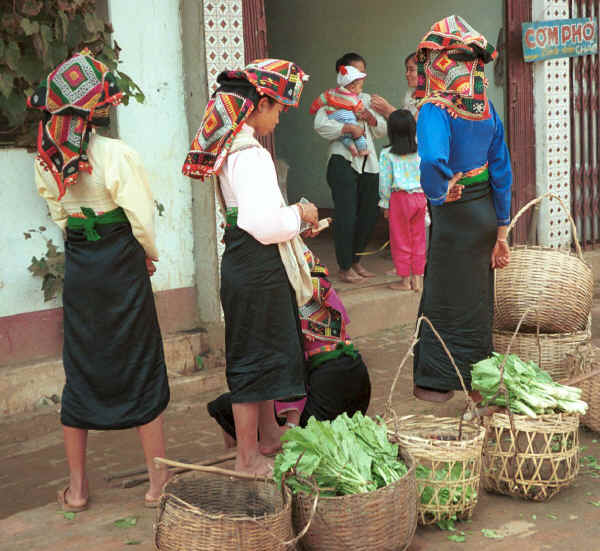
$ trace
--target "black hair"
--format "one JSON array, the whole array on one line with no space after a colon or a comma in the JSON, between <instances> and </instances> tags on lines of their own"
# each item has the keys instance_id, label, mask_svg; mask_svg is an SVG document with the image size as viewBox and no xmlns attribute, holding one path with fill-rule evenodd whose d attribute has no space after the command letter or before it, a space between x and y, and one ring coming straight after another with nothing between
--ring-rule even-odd
<instances>
[{"instance_id":1,"label":"black hair","mask_svg":"<svg viewBox=\"0 0 600 551\"><path fill-rule=\"evenodd\" d=\"M416 123L412 114L407 110L403 109L399 109L390 114L387 125L388 135L390 141L391 153L398 155L405 155L417 152L416 133Z\"/></svg>"},{"instance_id":2,"label":"black hair","mask_svg":"<svg viewBox=\"0 0 600 551\"><path fill-rule=\"evenodd\" d=\"M252 83L245 79L239 78L229 78L225 72L223 72L217 76L217 80L219 86L215 92L235 93L250 100L256 106L261 98L266 97L271 105L278 102L273 98L266 95L260 95Z\"/></svg>"},{"instance_id":3,"label":"black hair","mask_svg":"<svg viewBox=\"0 0 600 551\"><path fill-rule=\"evenodd\" d=\"M335 68L337 74L341 66L351 65L352 62L362 62L366 69L366 60L362 56L357 53L351 52L346 53L340 58L336 61Z\"/></svg>"},{"instance_id":4,"label":"black hair","mask_svg":"<svg viewBox=\"0 0 600 551\"><path fill-rule=\"evenodd\" d=\"M405 58L404 63L406 69L408 65L408 62L412 60L413 58L415 61L415 63L417 63L416 54L416 52L412 52Z\"/></svg>"}]
</instances>

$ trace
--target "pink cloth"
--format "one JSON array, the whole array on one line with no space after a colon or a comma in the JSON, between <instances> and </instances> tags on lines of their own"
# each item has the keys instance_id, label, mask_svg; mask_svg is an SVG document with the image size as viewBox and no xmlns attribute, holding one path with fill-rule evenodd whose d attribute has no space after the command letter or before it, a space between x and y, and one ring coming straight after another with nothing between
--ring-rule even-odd
<instances>
[{"instance_id":1,"label":"pink cloth","mask_svg":"<svg viewBox=\"0 0 600 551\"><path fill-rule=\"evenodd\" d=\"M299 414L301 414L303 410L307 400L307 398L303 398L299 400L291 402L287 401L274 401L276 413L278 417L282 417L284 413L292 411L298 411Z\"/></svg>"},{"instance_id":2,"label":"pink cloth","mask_svg":"<svg viewBox=\"0 0 600 551\"><path fill-rule=\"evenodd\" d=\"M390 197L389 206L389 229L392 258L398 275L404 277L411 275L423 275L426 261L426 246L425 227L426 199L424 193L409 193L402 191L393 191Z\"/></svg>"}]
</instances>

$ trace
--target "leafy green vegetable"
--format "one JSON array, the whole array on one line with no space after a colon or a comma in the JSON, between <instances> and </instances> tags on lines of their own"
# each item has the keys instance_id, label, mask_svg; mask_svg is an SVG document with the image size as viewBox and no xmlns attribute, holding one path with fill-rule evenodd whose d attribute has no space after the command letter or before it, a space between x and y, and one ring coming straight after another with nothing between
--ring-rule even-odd
<instances>
[{"instance_id":1,"label":"leafy green vegetable","mask_svg":"<svg viewBox=\"0 0 600 551\"><path fill-rule=\"evenodd\" d=\"M472 388L480 392L484 399L484 405L492 404L505 407L509 406L513 412L530 416L535 418L537 415L557 411L585 414L588 406L586 402L580 400L581 394L581 389L562 385L553 381L549 374L539 368L535 362L531 361L526 362L513 354L507 355L504 370L504 382L509 395L509 405L503 395L494 396L499 389L500 377L500 367L506 356L494 352L491 357L474 364L472 371Z\"/></svg>"},{"instance_id":2,"label":"leafy green vegetable","mask_svg":"<svg viewBox=\"0 0 600 551\"><path fill-rule=\"evenodd\" d=\"M68 511L59 511L58 513L63 515L63 517L67 520L74 520L76 517L76 513Z\"/></svg>"},{"instance_id":3,"label":"leafy green vegetable","mask_svg":"<svg viewBox=\"0 0 600 551\"><path fill-rule=\"evenodd\" d=\"M505 537L492 529L482 529L481 531L484 536L488 538L495 539L502 539Z\"/></svg>"},{"instance_id":4,"label":"leafy green vegetable","mask_svg":"<svg viewBox=\"0 0 600 551\"><path fill-rule=\"evenodd\" d=\"M282 451L276 456L274 468L274 479L280 486L287 472L292 473L285 478L285 483L296 493L300 492L311 493L311 488L306 480L312 476L320 488L321 495L331 496L369 492L397 481L407 473L407 467L398 457L398 446L388 441L386 424L379 418L375 421L357 411L351 419L344 413L332 421L317 421L314 417L310 418L305 428L296 427L286 431L282 437L283 445Z\"/></svg>"},{"instance_id":5,"label":"leafy green vegetable","mask_svg":"<svg viewBox=\"0 0 600 551\"><path fill-rule=\"evenodd\" d=\"M115 521L114 520L114 525L120 528L126 528L134 526L137 524L137 517L124 517L126 518L119 519Z\"/></svg>"},{"instance_id":6,"label":"leafy green vegetable","mask_svg":"<svg viewBox=\"0 0 600 551\"><path fill-rule=\"evenodd\" d=\"M416 476L417 480L432 480L437 482L446 480L453 481L457 481L472 474L468 468L463 477L463 464L457 461L448 473L448 465L443 466L434 472L429 468L423 465L417 465L416 470ZM463 495L463 486L457 486L452 488L443 488L438 491L438 504L445 505L449 503L458 503ZM420 498L422 504L426 505L430 503L434 497L435 491L433 487L427 485L422 487ZM465 497L468 501L474 499L477 495L473 487L467 486L464 492Z\"/></svg>"},{"instance_id":7,"label":"leafy green vegetable","mask_svg":"<svg viewBox=\"0 0 600 551\"><path fill-rule=\"evenodd\" d=\"M452 534L448 536L448 540L460 543L465 542L466 538L464 532L462 532L458 533Z\"/></svg>"}]
</instances>

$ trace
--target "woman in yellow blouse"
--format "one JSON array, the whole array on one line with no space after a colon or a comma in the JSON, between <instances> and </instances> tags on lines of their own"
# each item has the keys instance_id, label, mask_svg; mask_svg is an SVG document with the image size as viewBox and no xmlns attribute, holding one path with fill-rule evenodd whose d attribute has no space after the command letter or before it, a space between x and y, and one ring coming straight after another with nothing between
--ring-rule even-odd
<instances>
[{"instance_id":1,"label":"woman in yellow blouse","mask_svg":"<svg viewBox=\"0 0 600 551\"><path fill-rule=\"evenodd\" d=\"M88 429L120 429L136 427L140 435L150 477L150 487L145 496L145 505L157 506L162 486L167 479L167 470L154 467L152 457L165 455L162 414L169 401L169 390L161 337L149 276L156 271L153 262L158 260L153 224L154 205L146 174L137 153L123 142L96 134L93 127L108 125L110 107L118 104L122 95L108 69L85 50L58 66L29 99L29 106L43 111L46 119L39 124L38 155L34 164L35 180L39 193L47 202L52 218L65 231L64 326L63 362L67 380L62 395L61 420L70 475L69 484L57 494L64 511L80 511L87 507L89 495L85 461Z\"/></svg>"}]
</instances>

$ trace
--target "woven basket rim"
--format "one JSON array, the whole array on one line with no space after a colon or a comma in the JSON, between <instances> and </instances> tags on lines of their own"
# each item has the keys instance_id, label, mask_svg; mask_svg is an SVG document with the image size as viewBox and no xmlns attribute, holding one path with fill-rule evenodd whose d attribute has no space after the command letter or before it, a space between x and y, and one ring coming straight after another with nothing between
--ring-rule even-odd
<instances>
[{"instance_id":1,"label":"woven basket rim","mask_svg":"<svg viewBox=\"0 0 600 551\"><path fill-rule=\"evenodd\" d=\"M232 481L227 477L219 474L190 471L190 472L177 474L171 477L162 490L160 509L169 497L174 497L178 503L185 504L187 511L196 515L210 520L217 521L225 519L229 522L255 522L259 520L269 520L279 516L291 507L292 497L291 491L286 485L285 490L285 495L281 508L271 513L267 513L258 517L242 516L237 516L226 513L210 513L190 503L171 492L167 491L170 484L187 476L206 477L220 478L226 483ZM276 485L275 481L271 480L255 480L261 484ZM255 482L251 480L236 480L234 483Z\"/></svg>"},{"instance_id":2,"label":"woven basket rim","mask_svg":"<svg viewBox=\"0 0 600 551\"><path fill-rule=\"evenodd\" d=\"M413 442L434 443L442 447L453 447L459 445L463 445L466 443L473 443L485 437L485 428L467 421L463 421L463 429L466 427L477 432L472 438L464 438L461 440L439 440L425 437L413 434L416 429L406 430L402 430L401 422L409 420L417 422L434 421L448 423L456 423L457 430L460 423L460 418L448 417L439 417L432 415L415 414L401 417L398 418L398 430L393 430L394 434L398 437L403 434L410 438Z\"/></svg>"},{"instance_id":3,"label":"woven basket rim","mask_svg":"<svg viewBox=\"0 0 600 551\"><path fill-rule=\"evenodd\" d=\"M575 423L578 427L580 418L579 414L575 413L560 412L558 413L549 413L539 415L535 418L526 415L512 414L515 422L515 428L518 430L534 430L538 427L524 428L520 428L516 426L517 424L526 425L541 425L541 422L550 421L554 422L553 428L555 429L564 425L566 430L574 430L571 425ZM489 425L498 426L502 424L507 424L510 428L510 419L508 414L504 413L494 412L489 419Z\"/></svg>"},{"instance_id":4,"label":"woven basket rim","mask_svg":"<svg viewBox=\"0 0 600 551\"><path fill-rule=\"evenodd\" d=\"M580 258L576 252L562 248L558 248L540 245L515 244L510 247L511 251L518 250L532 250L545 251L555 252L560 254L572 256L583 263L591 270L593 269L590 263L584 259Z\"/></svg>"},{"instance_id":5,"label":"woven basket rim","mask_svg":"<svg viewBox=\"0 0 600 551\"><path fill-rule=\"evenodd\" d=\"M581 337L590 335L589 324L586 328L581 330L567 333L539 333L539 339L552 339L561 340L574 337ZM533 339L538 339L538 333L529 333L519 332L516 338ZM514 330L493 328L493 333L499 334L512 337Z\"/></svg>"},{"instance_id":6,"label":"woven basket rim","mask_svg":"<svg viewBox=\"0 0 600 551\"><path fill-rule=\"evenodd\" d=\"M408 469L406 473L400 479L380 488L368 492L349 494L338 496L323 496L319 495L319 502L324 501L344 500L373 497L375 494L380 493L402 483L406 482L407 478L411 476L411 472L416 471L416 462L412 455L406 450L401 450L399 445L399 451L402 458L407 465ZM304 492L297 493L299 494L294 494L293 498L304 499L314 499L314 494L308 494Z\"/></svg>"}]
</instances>

